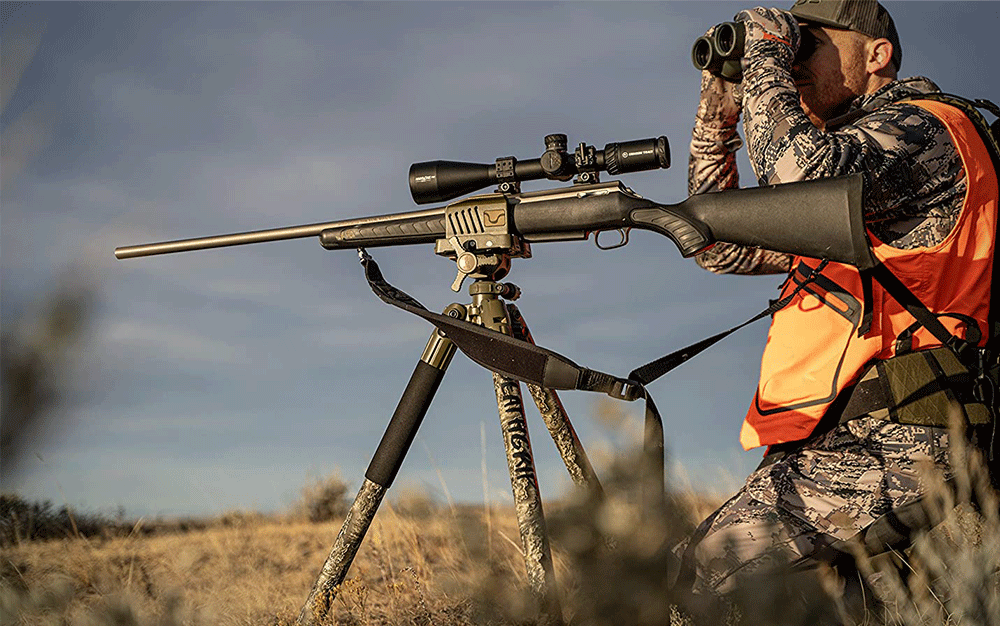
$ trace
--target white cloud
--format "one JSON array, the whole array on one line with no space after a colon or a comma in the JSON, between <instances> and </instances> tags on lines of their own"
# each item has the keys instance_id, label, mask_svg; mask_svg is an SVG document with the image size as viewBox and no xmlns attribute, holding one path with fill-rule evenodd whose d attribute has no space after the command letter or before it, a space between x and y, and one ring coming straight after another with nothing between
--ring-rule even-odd
<instances>
[{"instance_id":1,"label":"white cloud","mask_svg":"<svg viewBox=\"0 0 1000 626\"><path fill-rule=\"evenodd\" d=\"M373 325L331 328L320 331L317 336L318 342L324 346L337 349L354 350L361 350L391 347L407 347L414 346L412 350L406 353L408 357L418 349L417 344L421 345L429 337L432 326L422 323L411 322L379 325Z\"/></svg>"},{"instance_id":2,"label":"white cloud","mask_svg":"<svg viewBox=\"0 0 1000 626\"><path fill-rule=\"evenodd\" d=\"M144 354L156 354L161 357L180 362L194 361L204 363L232 365L250 364L250 360L242 347L228 344L181 328L154 324L144 320L120 320L109 323L97 333L98 338L108 343L133 352Z\"/></svg>"}]
</instances>

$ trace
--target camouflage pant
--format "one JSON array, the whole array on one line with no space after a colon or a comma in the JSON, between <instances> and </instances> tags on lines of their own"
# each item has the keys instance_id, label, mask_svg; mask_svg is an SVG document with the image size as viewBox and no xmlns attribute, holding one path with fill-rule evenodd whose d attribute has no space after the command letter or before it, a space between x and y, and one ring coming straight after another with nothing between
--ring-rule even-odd
<instances>
[{"instance_id":1,"label":"camouflage pant","mask_svg":"<svg viewBox=\"0 0 1000 626\"><path fill-rule=\"evenodd\" d=\"M930 463L949 474L947 429L898 424L865 416L846 423L752 473L741 490L701 524L691 538L678 546L674 553L683 555L688 579L693 573L693 593L725 594L731 591L745 578L764 568L785 565L813 554L836 540L851 538L883 514L919 497L924 491L923 479Z\"/></svg>"}]
</instances>

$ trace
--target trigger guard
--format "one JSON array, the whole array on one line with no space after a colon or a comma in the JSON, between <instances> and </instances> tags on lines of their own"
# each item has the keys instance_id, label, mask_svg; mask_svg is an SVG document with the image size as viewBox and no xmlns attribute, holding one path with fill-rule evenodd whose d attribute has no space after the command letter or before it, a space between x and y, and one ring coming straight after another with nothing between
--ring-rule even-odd
<instances>
[{"instance_id":1,"label":"trigger guard","mask_svg":"<svg viewBox=\"0 0 1000 626\"><path fill-rule=\"evenodd\" d=\"M611 250L622 247L628 244L629 240L629 234L630 228L618 228L613 231L609 230L605 230L597 231L595 235L595 243L596 247L602 250ZM602 245L600 241L600 235L605 232L618 232L620 236L620 241L614 245L606 246Z\"/></svg>"}]
</instances>

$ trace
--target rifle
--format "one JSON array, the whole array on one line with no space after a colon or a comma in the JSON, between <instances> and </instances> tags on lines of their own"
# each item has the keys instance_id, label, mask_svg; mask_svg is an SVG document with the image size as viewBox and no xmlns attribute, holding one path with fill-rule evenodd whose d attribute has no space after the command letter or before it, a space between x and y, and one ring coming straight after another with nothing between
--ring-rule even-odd
<instances>
[{"instance_id":1,"label":"rifle","mask_svg":"<svg viewBox=\"0 0 1000 626\"><path fill-rule=\"evenodd\" d=\"M432 160L410 166L410 192L416 204L444 202L495 184L495 192L469 196L438 208L257 231L121 247L114 250L118 259L315 236L326 250L358 248L370 286L381 299L430 320L435 327L367 470L361 488L297 621L301 625L322 623L385 494L391 484L457 348L492 371L528 576L544 622L562 622L550 553L518 380L525 380L573 480L600 495L601 486L557 396L557 389L587 389L630 400L646 396L644 492L651 515L663 504L663 426L640 380L624 379L581 367L566 358L537 346L512 300L520 296L517 287L497 282L507 276L512 258L531 258L531 244L594 238L599 248L608 249L627 245L631 228L651 231L669 237L684 258L693 256L719 241L761 247L856 265L863 269L874 265L861 216L861 175L759 188L734 190L693 196L677 204L661 204L642 197L618 181L600 183L599 172L615 174L670 167L669 148L665 137L609 144L601 151L582 143L570 155L564 134L545 137L546 151L537 159L498 158L493 165ZM440 314L432 313L386 282L365 248L433 243L435 253L455 261L458 274L451 288L457 292L466 277L472 277L471 305L451 304ZM574 182L570 187L521 193L521 181L543 179ZM602 246L600 233L618 231L620 241Z\"/></svg>"},{"instance_id":2,"label":"rifle","mask_svg":"<svg viewBox=\"0 0 1000 626\"><path fill-rule=\"evenodd\" d=\"M565 135L551 135L545 139L549 148L540 159L518 163L513 157L498 159L496 166L440 161L417 163L410 167L410 193L417 204L451 199L497 182L495 193L472 196L439 208L231 234L118 247L114 255L120 259L316 236L324 248L331 250L435 243L435 253L458 261L464 254L505 253L514 258L530 258L530 243L582 240L606 231L618 231L622 240L607 249L626 245L631 228L653 231L671 239L683 257L691 257L720 241L800 254L855 265L863 269L873 265L860 211L861 183L858 175L696 195L676 204L660 204L642 197L618 181L599 183L598 172L605 170L613 174L670 167L666 137L606 145L602 152L580 143L573 166L566 166ZM520 181L544 178L568 181L567 173L577 179L570 188L520 193ZM551 137L562 137L561 159L552 158ZM557 168L540 164L560 160ZM513 164L506 176L503 161ZM615 160L606 155L627 154ZM460 275L468 264L459 263Z\"/></svg>"}]
</instances>

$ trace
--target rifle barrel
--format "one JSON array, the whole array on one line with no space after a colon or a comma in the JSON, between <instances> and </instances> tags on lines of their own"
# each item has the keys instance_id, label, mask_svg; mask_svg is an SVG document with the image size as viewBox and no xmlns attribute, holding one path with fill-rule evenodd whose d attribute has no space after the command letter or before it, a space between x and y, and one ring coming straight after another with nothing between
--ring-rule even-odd
<instances>
[{"instance_id":1,"label":"rifle barrel","mask_svg":"<svg viewBox=\"0 0 1000 626\"><path fill-rule=\"evenodd\" d=\"M398 214L392 214L331 222L327 222L240 233L227 234L214 236L119 247L115 249L115 258L124 259L188 251L310 237L318 237L324 230L362 226L368 226L379 223L397 221L402 216L409 218L440 215L441 209L427 209L427 210Z\"/></svg>"}]
</instances>

